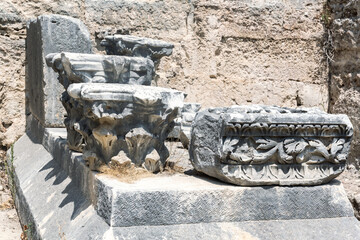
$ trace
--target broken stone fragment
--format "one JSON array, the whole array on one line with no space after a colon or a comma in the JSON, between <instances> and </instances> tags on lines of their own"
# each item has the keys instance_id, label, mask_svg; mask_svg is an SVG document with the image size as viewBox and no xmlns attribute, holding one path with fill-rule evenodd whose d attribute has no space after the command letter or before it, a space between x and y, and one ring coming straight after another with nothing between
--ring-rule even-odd
<instances>
[{"instance_id":1,"label":"broken stone fragment","mask_svg":"<svg viewBox=\"0 0 360 240\"><path fill-rule=\"evenodd\" d=\"M180 140L184 147L184 148L188 148L189 142L190 144L191 132L191 127L192 123L195 118L196 114L200 109L201 105L197 103L184 103L184 107L183 107L181 115L180 134Z\"/></svg>"},{"instance_id":2,"label":"broken stone fragment","mask_svg":"<svg viewBox=\"0 0 360 240\"><path fill-rule=\"evenodd\" d=\"M183 106L184 95L182 92L170 89L146 86L138 86L123 84L79 83L70 85L68 89L69 96L73 98L82 105L82 111L78 115L80 117L76 123L78 127L76 130L84 137L86 144L83 151L84 155L84 159L88 161L91 169L96 170L103 164L109 163L112 157L116 156L123 150L129 159L138 167L144 164L151 171L157 171L162 168L169 155L168 150L164 144L167 137L174 125L174 120L178 113L179 108ZM156 164L158 158L160 159L159 166ZM155 156L154 149L159 157Z\"/></svg>"},{"instance_id":3,"label":"broken stone fragment","mask_svg":"<svg viewBox=\"0 0 360 240\"><path fill-rule=\"evenodd\" d=\"M161 163L161 158L155 149L152 152L146 156L145 161L143 164L143 167L150 172L154 172L153 173L159 172L163 170L163 166Z\"/></svg>"},{"instance_id":4,"label":"broken stone fragment","mask_svg":"<svg viewBox=\"0 0 360 240\"><path fill-rule=\"evenodd\" d=\"M119 56L112 56L89 54L67 53L59 53L47 54L46 59L47 65L53 68L53 70L59 74L59 80L66 90L71 83L114 83L138 85L150 85L154 74L154 66L152 61L147 58ZM67 113L64 123L67 129L68 135L67 141L70 149L77 151L82 151L84 144L83 136L76 131L77 123L81 118L82 108L82 104L70 97L66 91L64 91L61 98L62 103Z\"/></svg>"},{"instance_id":5,"label":"broken stone fragment","mask_svg":"<svg viewBox=\"0 0 360 240\"><path fill-rule=\"evenodd\" d=\"M333 115L314 109L296 109L262 106L236 106L228 108L215 108L203 110L197 114L192 126L190 149L190 158L195 169L206 174L224 181L239 185L314 185L326 183L340 174L344 169L349 151L350 143L353 133L352 125L346 115Z\"/></svg>"},{"instance_id":6,"label":"broken stone fragment","mask_svg":"<svg viewBox=\"0 0 360 240\"><path fill-rule=\"evenodd\" d=\"M171 139L178 139L181 141L181 131L182 124L184 127L184 131L185 129L186 133L190 134L191 124L195 116L197 111L200 109L201 105L197 103L184 103L184 107L181 110L178 116L175 120L175 126L173 130L169 135L168 138ZM190 136L186 135L186 139L185 137L184 140L185 142L182 142L184 146L186 145L186 141L187 141Z\"/></svg>"},{"instance_id":7,"label":"broken stone fragment","mask_svg":"<svg viewBox=\"0 0 360 240\"><path fill-rule=\"evenodd\" d=\"M164 41L147 38L128 35L120 35L116 34L111 36L106 36L104 40L101 41L101 46L104 46L107 54L110 55L118 55L129 56L142 57L151 59L157 68L160 60L163 56L171 56L174 45L170 43Z\"/></svg>"}]
</instances>

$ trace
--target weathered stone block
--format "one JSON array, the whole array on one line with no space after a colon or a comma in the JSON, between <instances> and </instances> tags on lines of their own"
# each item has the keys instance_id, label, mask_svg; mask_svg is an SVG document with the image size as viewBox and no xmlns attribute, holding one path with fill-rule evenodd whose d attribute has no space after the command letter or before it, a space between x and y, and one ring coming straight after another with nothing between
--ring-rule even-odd
<instances>
[{"instance_id":1,"label":"weathered stone block","mask_svg":"<svg viewBox=\"0 0 360 240\"><path fill-rule=\"evenodd\" d=\"M154 65L152 61L148 59L140 57L112 56L107 55L85 54L61 52L63 53L58 53L48 54L46 57L46 62L48 66L52 67L54 71L60 75L59 79L61 84L67 89L70 84L75 83L114 83L127 84L150 85L154 74Z\"/></svg>"},{"instance_id":2,"label":"weathered stone block","mask_svg":"<svg viewBox=\"0 0 360 240\"><path fill-rule=\"evenodd\" d=\"M260 106L235 106L230 108L217 108L205 110L198 113L192 127L190 150L190 158L196 170L230 183L241 185L314 185L328 182L340 174L344 169L353 133L352 125L346 115L333 115L314 109L294 109Z\"/></svg>"},{"instance_id":3,"label":"weathered stone block","mask_svg":"<svg viewBox=\"0 0 360 240\"><path fill-rule=\"evenodd\" d=\"M63 122L65 111L60 102L59 97L63 91L63 89L57 79L57 74L50 68L46 66L45 60L45 56L50 53L65 51L69 52L90 53L92 52L91 42L89 33L86 27L80 20L69 17L57 15L43 15L29 22L27 26L26 53L27 62L26 73L26 84L27 106L28 110L46 127L54 127L63 126Z\"/></svg>"},{"instance_id":4,"label":"weathered stone block","mask_svg":"<svg viewBox=\"0 0 360 240\"><path fill-rule=\"evenodd\" d=\"M129 56L142 57L151 59L154 63L156 67L159 65L160 59L164 56L171 56L174 45L170 43L164 41L153 39L128 35L119 35L117 34L112 36L106 36L104 40L100 44L105 47L107 54L112 55L120 55Z\"/></svg>"},{"instance_id":5,"label":"weathered stone block","mask_svg":"<svg viewBox=\"0 0 360 240\"><path fill-rule=\"evenodd\" d=\"M81 105L82 112L77 113L76 119L80 119L74 125L75 130L81 133L85 140L84 157L89 163L90 168L94 170L99 168L103 163L109 163L112 158L116 156L123 157L122 152L137 166L141 166L145 163L145 158L154 151L156 151L162 166L168 157L169 153L164 143L169 133L174 126L174 120L178 113L178 109L183 107L184 93L175 90L149 86L121 84L80 83L70 85L68 89L68 94L75 99L77 103Z\"/></svg>"},{"instance_id":6,"label":"weathered stone block","mask_svg":"<svg viewBox=\"0 0 360 240\"><path fill-rule=\"evenodd\" d=\"M311 219L340 217L348 217L353 216L353 210L340 183L336 181L324 186L306 187L301 186L295 187L242 187L226 184L222 184L207 177L179 175L144 178L132 184L121 182L111 177L102 176L98 178L97 207L98 214L103 217L113 227L185 224L208 222L228 222L301 219ZM134 199L142 199L135 202Z\"/></svg>"}]
</instances>

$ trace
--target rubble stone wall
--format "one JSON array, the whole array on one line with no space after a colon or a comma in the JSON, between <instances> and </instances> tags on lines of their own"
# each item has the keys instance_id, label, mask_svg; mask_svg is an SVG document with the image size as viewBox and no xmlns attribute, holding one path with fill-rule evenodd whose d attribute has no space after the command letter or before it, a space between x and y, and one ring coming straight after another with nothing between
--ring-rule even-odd
<instances>
[{"instance_id":1,"label":"rubble stone wall","mask_svg":"<svg viewBox=\"0 0 360 240\"><path fill-rule=\"evenodd\" d=\"M329 40L330 74L330 98L329 111L332 113L346 113L350 118L354 127L354 134L351 153L349 159L359 167L360 159L360 71L360 2L355 0L329 0L327 10L327 17L329 21L330 36Z\"/></svg>"},{"instance_id":2,"label":"rubble stone wall","mask_svg":"<svg viewBox=\"0 0 360 240\"><path fill-rule=\"evenodd\" d=\"M129 34L160 39L174 43L175 47L172 56L162 59L158 72L159 76L154 84L163 87L170 87L186 92L188 102L199 102L204 107L228 106L235 104L273 104L290 107L318 107L325 110L329 110L329 74L326 53L328 38L326 7L326 0L142 0L109 0L105 1L89 0L3 0L0 9L0 97L0 145L6 148L24 132L26 116L24 91L25 67L25 26L28 19L44 14L62 14L81 19L89 29L93 42L95 52L104 54L104 49L99 45L102 38L109 33ZM330 109L335 112L342 107L334 101L336 94L331 93L332 99ZM333 80L344 67L340 59L337 74L331 69ZM344 90L339 96L351 93ZM342 88L331 88L331 92ZM356 61L356 54L350 57ZM359 94L351 86L350 90ZM360 111L354 108L353 112Z\"/></svg>"}]
</instances>

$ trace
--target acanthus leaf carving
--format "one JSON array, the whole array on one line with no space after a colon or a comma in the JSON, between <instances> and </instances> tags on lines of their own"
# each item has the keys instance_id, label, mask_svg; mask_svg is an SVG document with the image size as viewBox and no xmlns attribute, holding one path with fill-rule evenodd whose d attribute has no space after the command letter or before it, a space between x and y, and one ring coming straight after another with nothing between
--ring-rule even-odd
<instances>
[{"instance_id":1,"label":"acanthus leaf carving","mask_svg":"<svg viewBox=\"0 0 360 240\"><path fill-rule=\"evenodd\" d=\"M238 138L233 136L231 137L225 137L223 144L223 161L226 161L226 158L231 159L233 164L244 164L248 163L255 164L263 164L270 161L274 161L280 164L306 163L311 164L325 162L338 163L345 160L346 158L341 152L342 149L345 142L345 139L334 138L333 142L327 146L320 139L292 138L253 138L249 137L243 138Z\"/></svg>"}]
</instances>

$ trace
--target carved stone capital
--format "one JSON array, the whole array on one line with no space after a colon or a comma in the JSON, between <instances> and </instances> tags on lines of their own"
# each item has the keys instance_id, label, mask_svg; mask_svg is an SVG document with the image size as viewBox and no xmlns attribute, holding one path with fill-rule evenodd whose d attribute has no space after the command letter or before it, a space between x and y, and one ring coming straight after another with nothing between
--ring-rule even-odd
<instances>
[{"instance_id":1,"label":"carved stone capital","mask_svg":"<svg viewBox=\"0 0 360 240\"><path fill-rule=\"evenodd\" d=\"M170 56L174 47L173 44L158 40L147 38L128 35L119 35L118 34L111 36L106 36L104 40L100 44L105 47L107 54L112 55L117 55L132 56L148 58L152 60L155 64L155 66L158 66L160 59L164 56Z\"/></svg>"},{"instance_id":2,"label":"carved stone capital","mask_svg":"<svg viewBox=\"0 0 360 240\"><path fill-rule=\"evenodd\" d=\"M177 116L179 108L183 107L184 93L175 90L156 87L144 86L138 86L123 84L111 84L83 83L83 84L71 84L68 89L68 94L82 105L82 112L79 114L80 118L75 125L77 126L76 130L81 133L85 140L85 146L83 151L85 160L87 160L91 169L96 170L103 164L109 163L113 157L120 156L124 153L136 166L142 166L148 157L156 165L163 165L170 154L164 144L167 136L174 126L174 120ZM158 162L154 156L154 149L159 157ZM151 169L153 167L147 165L146 168ZM153 169L160 169L158 167L154 167Z\"/></svg>"},{"instance_id":3,"label":"carved stone capital","mask_svg":"<svg viewBox=\"0 0 360 240\"><path fill-rule=\"evenodd\" d=\"M46 58L47 65L53 68L59 75L59 80L66 90L71 83L114 83L140 85L150 85L154 74L154 65L152 61L147 58L119 56L113 56L89 54L69 53L64 52L62 53L55 53L47 55ZM83 110L82 108L82 104L70 97L66 91L62 95L61 101L67 113L67 115L64 122L68 133L68 144L71 149L77 151L82 151L84 144L83 136L79 132L74 129L79 126L73 125L80 121Z\"/></svg>"},{"instance_id":4,"label":"carved stone capital","mask_svg":"<svg viewBox=\"0 0 360 240\"><path fill-rule=\"evenodd\" d=\"M333 115L314 109L294 109L260 106L237 106L230 108L221 108L209 109L198 113L193 125L190 153L195 169L222 180L240 185L312 185L326 183L340 174L344 169L353 133L352 125L346 115Z\"/></svg>"}]
</instances>

